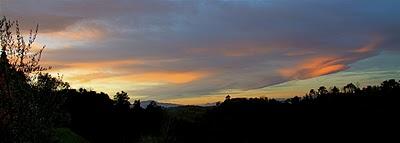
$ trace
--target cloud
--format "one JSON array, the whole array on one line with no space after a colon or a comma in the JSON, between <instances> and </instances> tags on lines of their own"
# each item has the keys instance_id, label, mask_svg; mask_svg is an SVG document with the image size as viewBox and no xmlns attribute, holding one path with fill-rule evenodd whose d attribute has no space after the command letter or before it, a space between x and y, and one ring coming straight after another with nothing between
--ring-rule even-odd
<instances>
[{"instance_id":1,"label":"cloud","mask_svg":"<svg viewBox=\"0 0 400 143\"><path fill-rule=\"evenodd\" d=\"M296 79L305 79L338 72L351 68L352 63L377 55L386 50L398 50L400 18L396 15L400 12L400 1L393 0L383 1L366 0L354 1L341 0L329 1L312 0L304 1L282 0L256 1L233 1L217 0L213 1L147 0L126 1L122 0L88 0L84 1L72 0L43 0L34 2L30 1L15 0L6 2L7 7L3 10L6 16L18 19L27 27L39 23L42 31L39 35L40 43L45 43L49 48L45 51L44 60L59 67L59 72L77 77L70 80L73 81L85 82L87 86L95 86L99 89L109 89L108 85L123 90L130 90L132 94L160 99L172 99L205 95L211 95L222 90L232 89L247 90L256 89ZM93 83L100 80L107 85ZM131 63L124 60L136 61Z\"/></svg>"},{"instance_id":2,"label":"cloud","mask_svg":"<svg viewBox=\"0 0 400 143\"><path fill-rule=\"evenodd\" d=\"M145 73L142 73L134 74L118 77L117 78L121 80L128 80L140 82L158 82L176 84L183 84L194 81L206 76L207 74L208 73L198 72L149 72Z\"/></svg>"},{"instance_id":3,"label":"cloud","mask_svg":"<svg viewBox=\"0 0 400 143\"><path fill-rule=\"evenodd\" d=\"M377 37L375 38L369 43L364 46L354 50L354 52L359 53L368 53L376 51L379 46L383 41L383 38L381 37Z\"/></svg>"},{"instance_id":4,"label":"cloud","mask_svg":"<svg viewBox=\"0 0 400 143\"><path fill-rule=\"evenodd\" d=\"M109 60L105 61L100 60L96 61L83 61L79 62L61 61L57 60L53 61L43 61L42 64L47 65L60 65L58 66L52 66L55 68L51 69L55 71L60 71L65 70L71 68L78 69L93 70L97 70L117 68L122 66L126 66L128 65L132 66L133 65L137 65L143 63L143 61L131 59L126 59L124 60Z\"/></svg>"},{"instance_id":5,"label":"cloud","mask_svg":"<svg viewBox=\"0 0 400 143\"><path fill-rule=\"evenodd\" d=\"M293 67L281 69L278 71L281 75L290 79L303 79L315 77L342 71L349 68L348 67L345 63L348 62L348 59L337 57L321 56L323 57L317 57L305 60Z\"/></svg>"},{"instance_id":6,"label":"cloud","mask_svg":"<svg viewBox=\"0 0 400 143\"><path fill-rule=\"evenodd\" d=\"M94 22L82 22L71 25L65 28L65 30L53 32L45 33L43 36L60 39L67 40L81 41L84 40L90 41L91 40L100 40L106 36L107 34L107 29L106 29L99 24Z\"/></svg>"},{"instance_id":7,"label":"cloud","mask_svg":"<svg viewBox=\"0 0 400 143\"><path fill-rule=\"evenodd\" d=\"M88 74L83 74L71 77L70 80L73 80L75 82L82 83L86 83L90 82L94 80L107 78L112 77L116 76L114 75L116 74L107 73L97 72L93 72Z\"/></svg>"}]
</instances>

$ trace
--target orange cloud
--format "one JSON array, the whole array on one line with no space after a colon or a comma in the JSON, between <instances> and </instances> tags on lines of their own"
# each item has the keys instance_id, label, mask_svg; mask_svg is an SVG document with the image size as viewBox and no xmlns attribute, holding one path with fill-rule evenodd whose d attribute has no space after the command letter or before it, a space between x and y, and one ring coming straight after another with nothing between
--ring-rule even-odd
<instances>
[{"instance_id":1,"label":"orange cloud","mask_svg":"<svg viewBox=\"0 0 400 143\"><path fill-rule=\"evenodd\" d=\"M163 82L176 84L180 84L187 83L192 81L197 80L208 75L208 73L204 72L151 72L147 73L144 73L134 74L126 76L122 76L118 78L120 79L131 80L133 81L142 82Z\"/></svg>"},{"instance_id":2,"label":"orange cloud","mask_svg":"<svg viewBox=\"0 0 400 143\"><path fill-rule=\"evenodd\" d=\"M110 77L115 76L115 75L108 73L92 73L88 74L85 74L72 77L69 79L75 82L84 83L86 83L96 79L106 78Z\"/></svg>"},{"instance_id":3,"label":"orange cloud","mask_svg":"<svg viewBox=\"0 0 400 143\"><path fill-rule=\"evenodd\" d=\"M321 69L316 69L312 71L311 72L309 75L311 77L315 77L328 74L336 72L347 69L347 66L342 64L339 64L335 65L330 65L325 67L319 68Z\"/></svg>"},{"instance_id":4,"label":"orange cloud","mask_svg":"<svg viewBox=\"0 0 400 143\"><path fill-rule=\"evenodd\" d=\"M348 68L349 67L343 63L349 59L331 56L325 56L321 57L318 57L306 60L300 63L295 66L290 68L286 68L278 70L278 73L283 76L287 78L296 79L303 79L320 76L344 70Z\"/></svg>"},{"instance_id":5,"label":"orange cloud","mask_svg":"<svg viewBox=\"0 0 400 143\"><path fill-rule=\"evenodd\" d=\"M353 51L353 52L358 53L367 53L373 51L378 48L379 44L382 43L383 39L382 37L375 37L371 42L364 46Z\"/></svg>"},{"instance_id":6,"label":"orange cloud","mask_svg":"<svg viewBox=\"0 0 400 143\"><path fill-rule=\"evenodd\" d=\"M197 71L187 71L183 72L167 71L150 71L146 72L134 71L121 71L117 69L123 66L132 66L140 64L148 64L153 61L144 61L140 60L126 59L128 60L104 61L83 62L73 63L64 63L56 61L46 61L43 65L56 65L55 68L50 70L50 72L55 73L61 70L65 75L67 72L68 76L66 78L72 82L83 83L89 82L95 80L103 79L111 81L127 81L149 83L164 83L181 84L190 82L201 78L209 75L209 72Z\"/></svg>"},{"instance_id":7,"label":"orange cloud","mask_svg":"<svg viewBox=\"0 0 400 143\"><path fill-rule=\"evenodd\" d=\"M301 62L294 66L294 67L279 69L278 72L281 76L292 79L303 79L315 77L328 74L333 73L347 69L349 67L345 64L349 62L356 59L356 57L352 57L346 58L334 56L322 56L318 57L315 57ZM371 52L376 50L381 42L383 41L383 37L376 36L368 43L364 46L355 50L351 51L352 52L362 55L362 54ZM296 53L288 53L287 56L300 55L301 55L308 52L300 52Z\"/></svg>"}]
</instances>

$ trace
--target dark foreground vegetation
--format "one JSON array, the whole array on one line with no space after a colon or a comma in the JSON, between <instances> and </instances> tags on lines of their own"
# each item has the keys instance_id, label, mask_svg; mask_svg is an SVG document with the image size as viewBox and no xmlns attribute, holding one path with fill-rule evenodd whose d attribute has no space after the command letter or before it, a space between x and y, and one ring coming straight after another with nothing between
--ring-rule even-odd
<instances>
[{"instance_id":1,"label":"dark foreground vegetation","mask_svg":"<svg viewBox=\"0 0 400 143\"><path fill-rule=\"evenodd\" d=\"M380 139L387 139L398 132L399 126L399 103L400 83L395 80L384 81L381 85L359 88L353 84L349 84L340 89L336 87L329 88L323 87L311 91L303 97L295 97L282 101L266 98L231 98L227 96L224 102L218 103L213 107L184 106L169 108L159 107L156 102L151 102L146 108L142 108L138 99L132 105L126 92L119 92L111 100L107 94L83 89L72 89L58 77L53 77L43 72L46 68L39 65L41 50L33 51L31 45L37 36L35 31L31 32L31 36L27 42L23 41L18 28L15 32L11 32L11 27L19 27L17 22L8 21L4 17L0 22L1 46L0 71L0 143L19 142L100 142L121 143L132 142L155 143L240 143L297 140L307 141L322 138L319 142L324 142L345 137L364 138L380 137Z\"/></svg>"}]
</instances>

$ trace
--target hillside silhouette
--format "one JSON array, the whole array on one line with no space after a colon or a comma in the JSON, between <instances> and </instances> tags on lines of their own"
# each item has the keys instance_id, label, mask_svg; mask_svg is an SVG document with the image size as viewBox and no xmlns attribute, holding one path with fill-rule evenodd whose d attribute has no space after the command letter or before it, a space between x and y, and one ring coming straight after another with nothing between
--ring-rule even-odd
<instances>
[{"instance_id":1,"label":"hillside silhouette","mask_svg":"<svg viewBox=\"0 0 400 143\"><path fill-rule=\"evenodd\" d=\"M378 138L382 140L392 138L399 126L400 81L393 79L384 81L379 85L360 87L350 83L341 88L335 87L330 88L322 86L315 90L311 89L305 96L296 96L283 101L265 97L255 98L231 98L228 94L224 101L210 107L192 106L175 106L168 108L159 105L154 101L148 103L144 109L139 99L130 104L128 94L122 91L115 94L112 99L108 94L85 89L73 89L59 77L54 77L44 72L46 68L39 65L40 57L43 49L35 52L29 46L34 42L37 32L32 32L28 43L21 41L19 30L12 32L11 27L18 26L18 22L13 22L3 18L0 22L1 41L0 74L0 143L25 142L82 142L137 143L246 143L294 141L318 141L323 142L331 140L343 141L346 137L358 139ZM10 36L14 34L18 36Z\"/></svg>"}]
</instances>

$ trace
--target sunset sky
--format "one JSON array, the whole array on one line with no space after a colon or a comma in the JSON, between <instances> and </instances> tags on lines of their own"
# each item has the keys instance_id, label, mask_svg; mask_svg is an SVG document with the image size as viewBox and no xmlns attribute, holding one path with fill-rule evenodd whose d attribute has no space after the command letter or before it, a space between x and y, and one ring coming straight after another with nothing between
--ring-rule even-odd
<instances>
[{"instance_id":1,"label":"sunset sky","mask_svg":"<svg viewBox=\"0 0 400 143\"><path fill-rule=\"evenodd\" d=\"M46 46L42 63L54 67L50 72L54 74L59 73L75 88L83 87L112 94L122 90L127 91L132 99L153 100L183 104L201 104L223 100L227 94L237 97L266 97L283 98L303 95L311 88L317 88L322 85L329 86L341 86L352 81L359 85L376 84L391 78L400 79L400 0L220 0L28 0L0 0L0 14L20 22L25 32L40 23L39 35L35 46Z\"/></svg>"}]
</instances>

